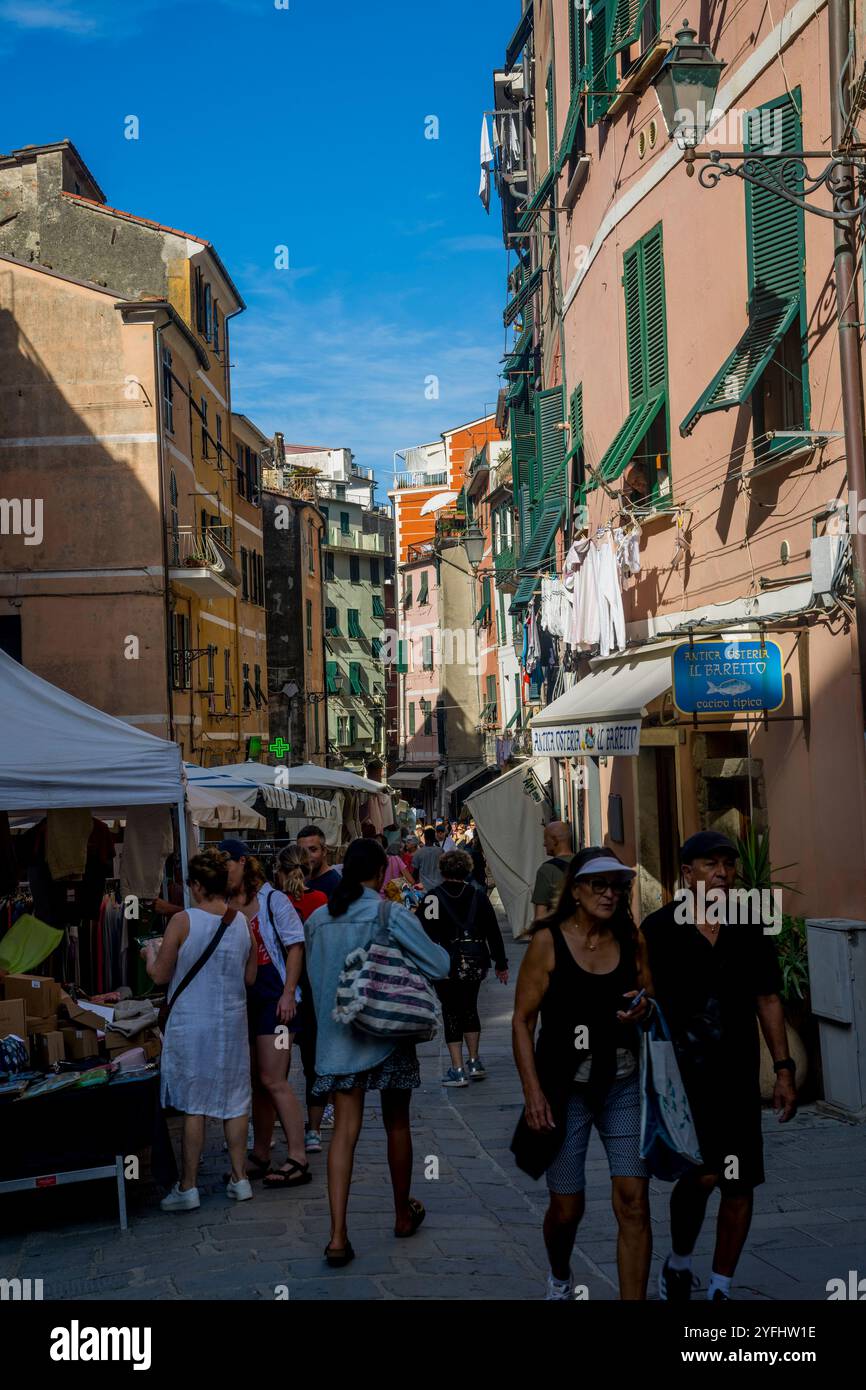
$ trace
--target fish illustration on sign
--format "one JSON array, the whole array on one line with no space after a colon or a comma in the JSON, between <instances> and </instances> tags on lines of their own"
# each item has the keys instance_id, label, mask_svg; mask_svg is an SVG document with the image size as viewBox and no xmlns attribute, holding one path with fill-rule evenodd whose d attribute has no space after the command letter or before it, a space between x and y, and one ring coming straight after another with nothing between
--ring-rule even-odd
<instances>
[{"instance_id":1,"label":"fish illustration on sign","mask_svg":"<svg viewBox=\"0 0 866 1390\"><path fill-rule=\"evenodd\" d=\"M735 679L730 679L720 684L715 684L708 680L707 685L707 694L725 694L733 696L743 694L751 690L750 684L746 681Z\"/></svg>"}]
</instances>

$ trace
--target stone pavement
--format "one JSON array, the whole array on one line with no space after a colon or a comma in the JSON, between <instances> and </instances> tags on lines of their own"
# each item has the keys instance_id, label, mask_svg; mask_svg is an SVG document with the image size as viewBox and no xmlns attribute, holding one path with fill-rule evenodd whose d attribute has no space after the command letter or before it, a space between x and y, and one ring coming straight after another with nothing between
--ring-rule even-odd
<instances>
[{"instance_id":1,"label":"stone pavement","mask_svg":"<svg viewBox=\"0 0 866 1390\"><path fill-rule=\"evenodd\" d=\"M505 988L492 975L481 988L482 1052L490 1076L464 1090L445 1090L438 1084L448 1056L440 1039L421 1048L423 1084L413 1098L416 1174L413 1192L427 1205L428 1219L412 1240L394 1240L384 1140L377 1099L371 1096L357 1153L349 1216L350 1234L359 1258L345 1270L328 1271L321 1256L328 1236L324 1154L310 1157L316 1180L296 1193L267 1193L256 1183L254 1201L238 1206L226 1200L219 1177L226 1162L220 1127L209 1128L199 1212L169 1216L159 1212L157 1191L129 1184L131 1230L119 1232L113 1186L100 1183L0 1199L0 1277L43 1278L46 1299L273 1299L279 1286L290 1299L522 1299L543 1298L547 1265L541 1235L546 1189L517 1171L508 1148L522 1101L509 1045L513 982L525 948L509 945L513 981ZM734 1291L739 1299L825 1299L827 1279L866 1272L866 1126L852 1126L821 1116L810 1106L785 1128L765 1114L767 1183L756 1193L756 1214ZM576 1279L587 1286L590 1299L616 1300L615 1236L605 1155L594 1135L587 1170L588 1200L573 1264ZM667 1185L653 1183L652 1210L655 1248L649 1296L655 1297L656 1271L668 1248ZM705 1285L710 1266L713 1222L709 1219L697 1248L695 1267Z\"/></svg>"}]
</instances>

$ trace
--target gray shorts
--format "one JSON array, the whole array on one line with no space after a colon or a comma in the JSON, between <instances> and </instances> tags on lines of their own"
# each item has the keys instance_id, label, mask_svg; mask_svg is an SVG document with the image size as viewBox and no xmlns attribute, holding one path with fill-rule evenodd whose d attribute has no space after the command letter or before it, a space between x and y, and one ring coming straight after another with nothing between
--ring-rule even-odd
<instances>
[{"instance_id":1,"label":"gray shorts","mask_svg":"<svg viewBox=\"0 0 866 1390\"><path fill-rule=\"evenodd\" d=\"M568 1102L563 1145L545 1175L550 1192L565 1195L575 1194L586 1189L585 1164L592 1126L595 1122L607 1154L611 1177L649 1177L648 1169L640 1156L640 1095L638 1078L636 1074L612 1084L601 1109L594 1113L584 1100L581 1087L575 1088Z\"/></svg>"}]
</instances>

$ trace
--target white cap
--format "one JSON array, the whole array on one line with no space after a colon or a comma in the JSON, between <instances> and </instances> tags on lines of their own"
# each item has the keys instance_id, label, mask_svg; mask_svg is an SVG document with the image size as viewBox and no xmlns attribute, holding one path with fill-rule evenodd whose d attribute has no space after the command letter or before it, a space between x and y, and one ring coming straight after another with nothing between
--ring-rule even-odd
<instances>
[{"instance_id":1,"label":"white cap","mask_svg":"<svg viewBox=\"0 0 866 1390\"><path fill-rule=\"evenodd\" d=\"M576 872L575 877L580 878L602 873L613 873L635 877L635 871L623 864L611 854L597 856L586 863Z\"/></svg>"}]
</instances>

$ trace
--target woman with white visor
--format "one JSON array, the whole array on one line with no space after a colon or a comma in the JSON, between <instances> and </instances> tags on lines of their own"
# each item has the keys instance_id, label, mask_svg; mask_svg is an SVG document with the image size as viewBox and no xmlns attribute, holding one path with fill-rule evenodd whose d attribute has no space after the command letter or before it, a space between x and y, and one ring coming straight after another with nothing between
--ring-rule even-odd
<instances>
[{"instance_id":1,"label":"woman with white visor","mask_svg":"<svg viewBox=\"0 0 866 1390\"><path fill-rule=\"evenodd\" d=\"M645 945L628 903L635 874L608 849L590 846L570 860L557 907L536 925L518 978L513 1025L514 1052L526 1104L511 1147L519 1167L536 1178L545 1173L551 1199L543 1224L550 1266L546 1299L559 1301L575 1297L570 1261L578 1226L585 1210L585 1161L593 1124L605 1146L611 1175L613 1208L618 1227L617 1256L621 1299L645 1299L651 1252L648 1173L640 1154L639 1035L637 1026L652 1010ZM541 1028L535 1044L536 1025L540 1017Z\"/></svg>"}]
</instances>

